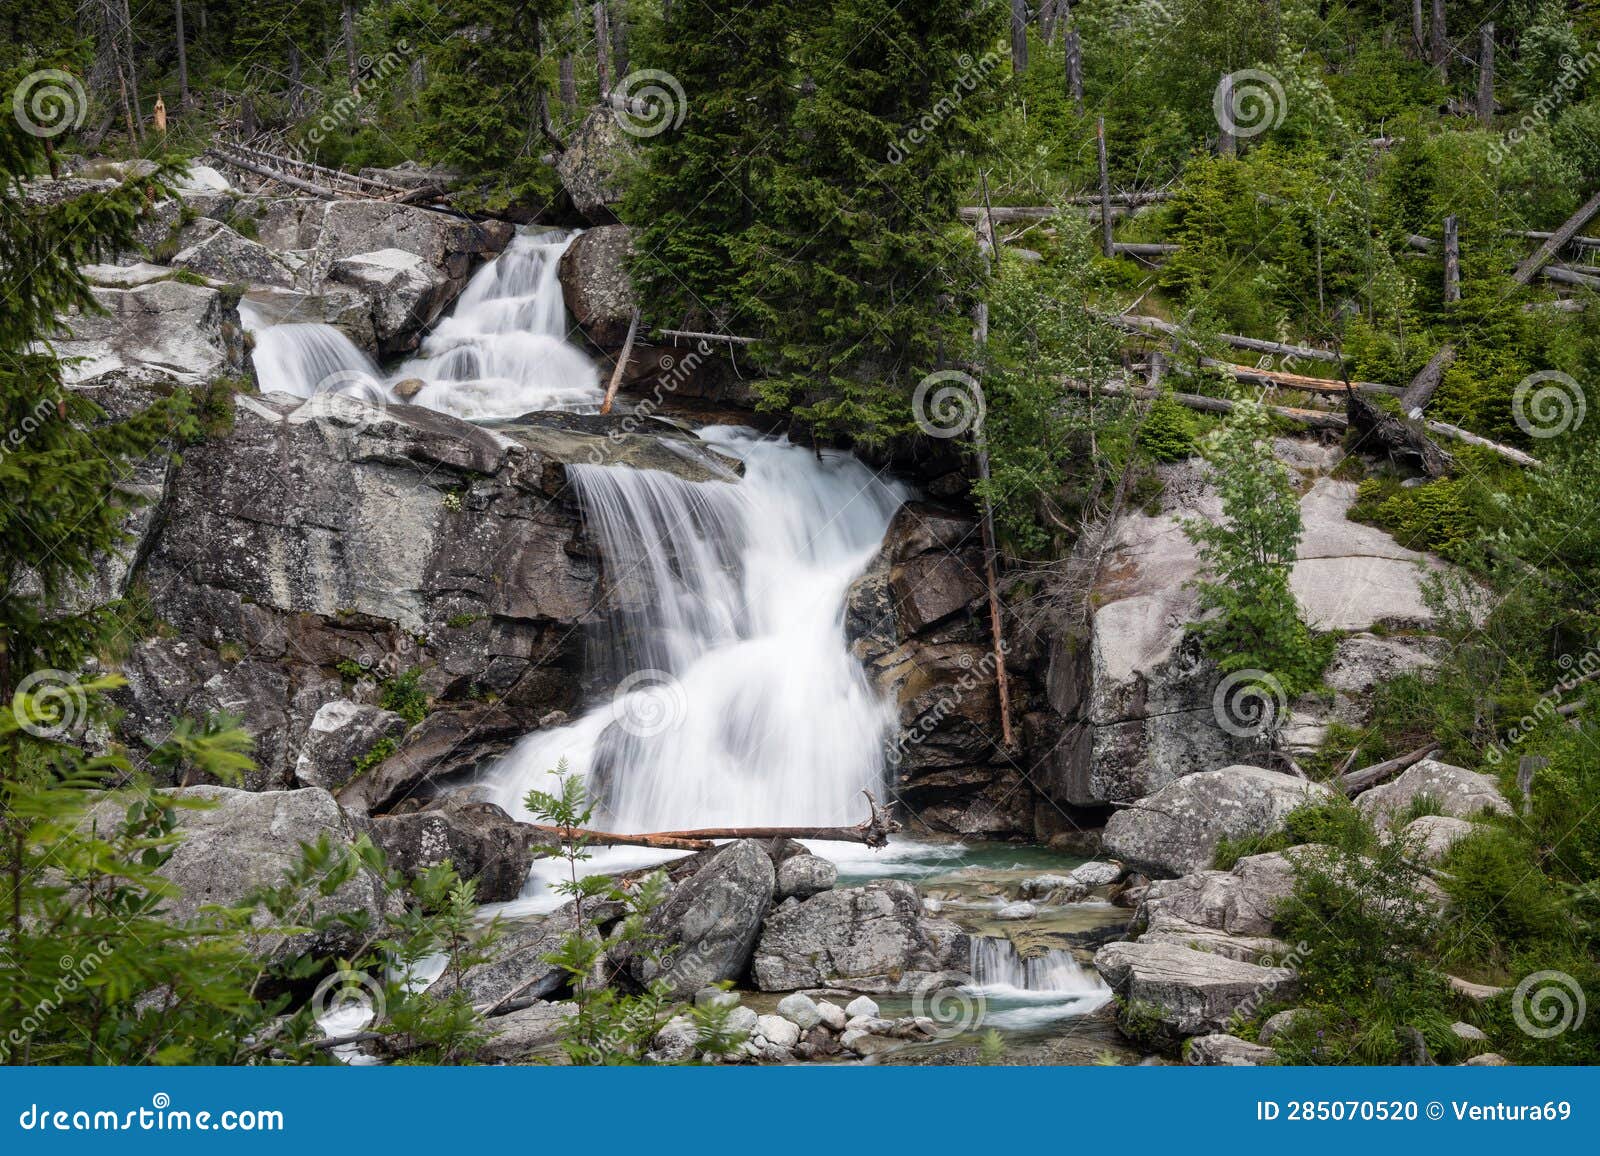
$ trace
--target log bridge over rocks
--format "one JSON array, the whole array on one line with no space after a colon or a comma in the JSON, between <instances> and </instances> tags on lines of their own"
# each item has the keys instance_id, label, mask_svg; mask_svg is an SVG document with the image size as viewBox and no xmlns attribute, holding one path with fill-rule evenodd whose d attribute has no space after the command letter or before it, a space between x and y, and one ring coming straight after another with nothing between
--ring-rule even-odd
<instances>
[{"instance_id":1,"label":"log bridge over rocks","mask_svg":"<svg viewBox=\"0 0 1600 1156\"><path fill-rule=\"evenodd\" d=\"M322 199L367 199L403 204L435 203L445 200L449 194L443 187L435 185L407 188L378 179L323 166L299 157L264 150L242 143L216 140L207 148L207 153L224 164L271 180Z\"/></svg>"}]
</instances>

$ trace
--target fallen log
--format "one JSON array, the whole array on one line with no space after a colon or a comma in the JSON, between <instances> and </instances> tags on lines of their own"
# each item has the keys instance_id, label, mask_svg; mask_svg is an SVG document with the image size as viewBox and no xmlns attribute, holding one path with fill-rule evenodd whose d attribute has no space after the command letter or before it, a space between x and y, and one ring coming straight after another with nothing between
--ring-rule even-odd
<instances>
[{"instance_id":1,"label":"fallen log","mask_svg":"<svg viewBox=\"0 0 1600 1156\"><path fill-rule=\"evenodd\" d=\"M1269 413L1318 429L1343 430L1349 425L1345 416L1337 413L1271 405L1265 407ZM1082 393L1096 392L1109 396L1121 396L1147 400L1155 397L1161 391L1147 388L1107 383L1095 387L1069 379L1062 382L1066 388ZM1235 404L1229 400L1173 391L1170 396L1180 404L1197 411L1224 414L1232 413Z\"/></svg>"},{"instance_id":2,"label":"fallen log","mask_svg":"<svg viewBox=\"0 0 1600 1156\"><path fill-rule=\"evenodd\" d=\"M1204 357L1200 359L1202 367L1218 369L1228 373L1237 380L1277 387L1324 394L1345 394L1354 390L1398 395L1401 391L1395 387L1369 382L1350 382L1306 376L1285 371L1260 369Z\"/></svg>"},{"instance_id":3,"label":"fallen log","mask_svg":"<svg viewBox=\"0 0 1600 1156\"><path fill-rule=\"evenodd\" d=\"M1339 364L1341 357L1337 352L1305 346L1220 333L1215 335L1218 340L1233 347L1282 356ZM1130 331L1146 331L1186 339L1183 328L1177 324L1148 316L1127 314L1101 315L1112 324Z\"/></svg>"},{"instance_id":4,"label":"fallen log","mask_svg":"<svg viewBox=\"0 0 1600 1156\"><path fill-rule=\"evenodd\" d=\"M1592 288L1600 287L1600 278L1563 265L1549 264L1537 271L1537 275L1547 280L1561 284L1566 284Z\"/></svg>"},{"instance_id":5,"label":"fallen log","mask_svg":"<svg viewBox=\"0 0 1600 1156\"><path fill-rule=\"evenodd\" d=\"M1540 245L1538 249L1521 263L1513 274L1513 280L1525 286L1541 268L1557 254L1600 209L1600 192L1596 192Z\"/></svg>"},{"instance_id":6,"label":"fallen log","mask_svg":"<svg viewBox=\"0 0 1600 1156\"><path fill-rule=\"evenodd\" d=\"M1401 395L1401 410L1412 417L1419 417L1442 381L1443 374L1455 360L1456 352L1453 344L1445 343L1414 378Z\"/></svg>"},{"instance_id":7,"label":"fallen log","mask_svg":"<svg viewBox=\"0 0 1600 1156\"><path fill-rule=\"evenodd\" d=\"M734 344L754 344L758 342L759 338L703 332L666 329L657 329L653 332L659 336L681 339L699 339Z\"/></svg>"},{"instance_id":8,"label":"fallen log","mask_svg":"<svg viewBox=\"0 0 1600 1156\"><path fill-rule=\"evenodd\" d=\"M1414 420L1409 422L1385 412L1357 393L1346 394L1348 416L1351 424L1361 435L1361 442L1375 442L1392 456L1414 460L1414 464L1431 478L1443 477L1453 467L1454 459L1427 436L1424 427Z\"/></svg>"},{"instance_id":9,"label":"fallen log","mask_svg":"<svg viewBox=\"0 0 1600 1156\"><path fill-rule=\"evenodd\" d=\"M1546 241L1554 237L1554 233L1546 231L1506 230L1504 235L1529 240ZM1566 243L1575 248L1600 248L1600 237L1576 235L1568 238Z\"/></svg>"},{"instance_id":10,"label":"fallen log","mask_svg":"<svg viewBox=\"0 0 1600 1156\"><path fill-rule=\"evenodd\" d=\"M1157 243L1113 242L1111 247L1113 255L1124 255L1140 257L1166 256L1178 252L1181 247L1177 244Z\"/></svg>"},{"instance_id":11,"label":"fallen log","mask_svg":"<svg viewBox=\"0 0 1600 1156\"><path fill-rule=\"evenodd\" d=\"M711 849L715 840L758 839L803 839L860 843L875 849L886 846L890 835L900 830L901 824L891 817L870 792L863 791L869 802L870 818L851 826L817 827L766 826L710 828L636 834L628 834L540 824L520 823L523 827L567 842L580 840L597 845L634 846L671 850L701 851Z\"/></svg>"},{"instance_id":12,"label":"fallen log","mask_svg":"<svg viewBox=\"0 0 1600 1156\"><path fill-rule=\"evenodd\" d=\"M1441 745L1435 742L1408 753L1341 776L1337 783L1348 798L1383 782L1437 752Z\"/></svg>"},{"instance_id":13,"label":"fallen log","mask_svg":"<svg viewBox=\"0 0 1600 1156\"><path fill-rule=\"evenodd\" d=\"M1428 431L1471 445L1489 450L1517 464L1528 467L1537 467L1542 464L1538 459L1516 448L1492 441L1450 424L1430 420L1423 423Z\"/></svg>"},{"instance_id":14,"label":"fallen log","mask_svg":"<svg viewBox=\"0 0 1600 1156\"><path fill-rule=\"evenodd\" d=\"M214 152L224 163L278 182L324 200L338 199L339 195L333 189L310 182L237 155L219 151Z\"/></svg>"}]
</instances>

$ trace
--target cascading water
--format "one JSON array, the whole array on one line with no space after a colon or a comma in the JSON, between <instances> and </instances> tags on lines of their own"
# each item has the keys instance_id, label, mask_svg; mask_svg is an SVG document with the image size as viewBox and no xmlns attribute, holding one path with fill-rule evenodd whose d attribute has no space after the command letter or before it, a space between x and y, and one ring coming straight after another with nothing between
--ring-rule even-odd
<instances>
[{"instance_id":1,"label":"cascading water","mask_svg":"<svg viewBox=\"0 0 1600 1156\"><path fill-rule=\"evenodd\" d=\"M452 310L423 342L421 353L387 375L340 331L321 323L266 324L266 312L245 301L240 316L256 342L253 359L262 392L280 391L307 398L321 392L357 392L372 399L394 400L393 385L412 378L425 383L409 402L475 421L509 418L540 410L594 411L603 398L597 369L580 348L566 341L566 317L559 275L559 261L576 233L520 231L504 252L476 273Z\"/></svg>"},{"instance_id":2,"label":"cascading water","mask_svg":"<svg viewBox=\"0 0 1600 1156\"><path fill-rule=\"evenodd\" d=\"M1022 1028L1071 1015L1087 1014L1110 998L1110 990L1097 975L1082 968L1068 950L1054 949L1024 960L1009 939L976 935L971 937L970 966L974 991L983 995L988 1005L984 1022L993 1027Z\"/></svg>"},{"instance_id":3,"label":"cascading water","mask_svg":"<svg viewBox=\"0 0 1600 1156\"><path fill-rule=\"evenodd\" d=\"M847 588L871 558L905 493L846 454L823 454L730 427L701 430L704 439L745 462L745 476L736 483L687 482L659 472L596 466L569 467L569 473L605 560L613 614L608 658L618 679L616 695L570 725L525 737L488 776L489 795L514 815L527 816L523 798L564 758L570 771L585 776L604 809L606 825L629 832L715 825L837 825L859 820L865 812L864 788L881 794L882 740L894 718L848 650L841 617ZM548 900L537 869L525 897Z\"/></svg>"},{"instance_id":4,"label":"cascading water","mask_svg":"<svg viewBox=\"0 0 1600 1156\"><path fill-rule=\"evenodd\" d=\"M426 383L412 403L473 420L508 418L540 410L593 410L602 400L598 371L583 351L566 341L567 325L559 272L560 258L576 234L519 232L505 251L477 273L461 295L452 314L442 319L423 343L421 355L403 364L392 377L393 382L417 377Z\"/></svg>"}]
</instances>

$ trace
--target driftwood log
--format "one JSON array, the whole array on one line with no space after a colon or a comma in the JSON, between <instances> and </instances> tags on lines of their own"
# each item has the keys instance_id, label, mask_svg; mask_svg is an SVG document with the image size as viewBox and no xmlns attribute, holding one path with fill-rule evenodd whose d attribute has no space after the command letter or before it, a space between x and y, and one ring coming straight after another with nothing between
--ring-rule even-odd
<instances>
[{"instance_id":1,"label":"driftwood log","mask_svg":"<svg viewBox=\"0 0 1600 1156\"><path fill-rule=\"evenodd\" d=\"M1388 760L1340 776L1337 782L1347 797L1352 797L1389 779L1440 750L1440 744L1436 742Z\"/></svg>"},{"instance_id":2,"label":"driftwood log","mask_svg":"<svg viewBox=\"0 0 1600 1156\"><path fill-rule=\"evenodd\" d=\"M859 843L875 849L886 846L890 835L900 830L901 824L891 817L870 792L865 791L870 811L868 819L851 826L819 827L781 826L708 828L636 834L628 834L522 822L523 827L563 841L582 841L598 845L646 847L669 850L702 851L712 849L715 840L756 839L803 839Z\"/></svg>"}]
</instances>

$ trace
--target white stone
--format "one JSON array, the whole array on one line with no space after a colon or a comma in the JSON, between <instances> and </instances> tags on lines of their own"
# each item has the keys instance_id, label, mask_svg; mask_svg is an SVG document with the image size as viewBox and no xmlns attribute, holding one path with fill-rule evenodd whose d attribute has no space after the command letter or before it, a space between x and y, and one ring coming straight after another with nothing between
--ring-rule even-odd
<instances>
[{"instance_id":1,"label":"white stone","mask_svg":"<svg viewBox=\"0 0 1600 1156\"><path fill-rule=\"evenodd\" d=\"M796 992L784 997L778 1004L776 1009L778 1014L796 1025L803 1031L814 1026L823 1019L816 1003L803 993Z\"/></svg>"},{"instance_id":2,"label":"white stone","mask_svg":"<svg viewBox=\"0 0 1600 1156\"><path fill-rule=\"evenodd\" d=\"M863 995L855 998L846 1005L844 1009L846 1016L852 1018L863 1017L876 1018L879 1013L879 1005L868 996Z\"/></svg>"},{"instance_id":3,"label":"white stone","mask_svg":"<svg viewBox=\"0 0 1600 1156\"><path fill-rule=\"evenodd\" d=\"M845 1031L848 1017L845 1010L828 1001L824 1000L816 1003L816 1007L822 1024L835 1033Z\"/></svg>"},{"instance_id":4,"label":"white stone","mask_svg":"<svg viewBox=\"0 0 1600 1156\"><path fill-rule=\"evenodd\" d=\"M1038 907L1030 901L1020 901L1004 905L996 913L996 918L1004 920L1023 920L1035 917L1038 913Z\"/></svg>"},{"instance_id":5,"label":"white stone","mask_svg":"<svg viewBox=\"0 0 1600 1156\"><path fill-rule=\"evenodd\" d=\"M794 1023L780 1015L762 1015L757 1017L756 1035L769 1043L781 1048L792 1048L800 1039L800 1030Z\"/></svg>"}]
</instances>

